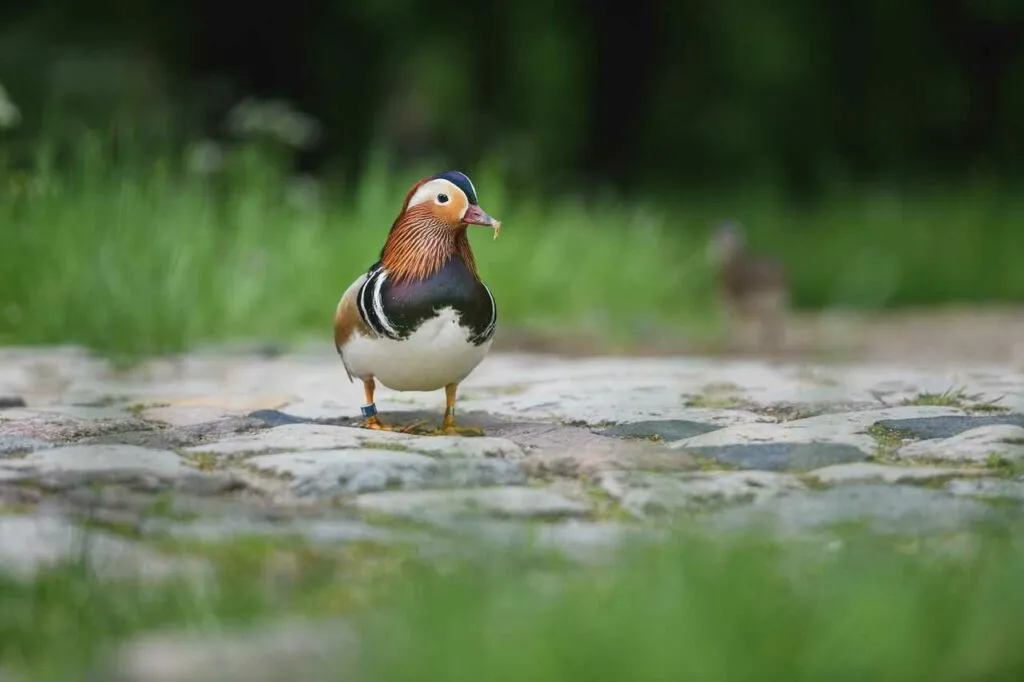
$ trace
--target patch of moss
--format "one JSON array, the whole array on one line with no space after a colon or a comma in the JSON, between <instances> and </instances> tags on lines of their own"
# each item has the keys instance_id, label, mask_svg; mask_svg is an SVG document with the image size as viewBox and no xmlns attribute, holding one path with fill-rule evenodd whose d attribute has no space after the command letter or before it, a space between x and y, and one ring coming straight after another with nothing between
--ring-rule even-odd
<instances>
[{"instance_id":1,"label":"patch of moss","mask_svg":"<svg viewBox=\"0 0 1024 682\"><path fill-rule=\"evenodd\" d=\"M384 442L368 440L360 440L360 448L379 450L403 452L415 452L414 449L403 444L395 442Z\"/></svg>"},{"instance_id":2,"label":"patch of moss","mask_svg":"<svg viewBox=\"0 0 1024 682\"><path fill-rule=\"evenodd\" d=\"M258 585L274 608L283 608L311 616L343 613L369 604L374 597L382 596L381 586L418 562L414 548L401 543L383 543L366 540L355 541L339 545L311 544L299 535L275 535L271 537L255 534L235 537L226 541L216 543L166 538L156 543L158 549L170 553L202 556L211 562L220 578L220 584Z\"/></svg>"},{"instance_id":3,"label":"patch of moss","mask_svg":"<svg viewBox=\"0 0 1024 682\"><path fill-rule=\"evenodd\" d=\"M903 399L900 404L906 406L935 406L962 407L966 398L964 389L955 389L951 388L941 393L922 392L912 398Z\"/></svg>"},{"instance_id":4,"label":"patch of moss","mask_svg":"<svg viewBox=\"0 0 1024 682\"><path fill-rule=\"evenodd\" d=\"M210 452L192 452L188 453L182 453L182 457L200 471L212 471L223 465L225 458Z\"/></svg>"},{"instance_id":5,"label":"patch of moss","mask_svg":"<svg viewBox=\"0 0 1024 682\"><path fill-rule=\"evenodd\" d=\"M1024 474L1024 461L1012 460L1006 458L999 453L993 452L988 455L985 461L985 467L998 476L1009 478Z\"/></svg>"},{"instance_id":6,"label":"patch of moss","mask_svg":"<svg viewBox=\"0 0 1024 682\"><path fill-rule=\"evenodd\" d=\"M233 468L249 472L255 475L271 479L282 481L290 481L294 480L294 476L289 473L281 471L275 471L271 469L262 469L243 461Z\"/></svg>"},{"instance_id":7,"label":"patch of moss","mask_svg":"<svg viewBox=\"0 0 1024 682\"><path fill-rule=\"evenodd\" d=\"M797 476L799 481L810 491L821 491L829 489L833 486L816 477L804 474Z\"/></svg>"},{"instance_id":8,"label":"patch of moss","mask_svg":"<svg viewBox=\"0 0 1024 682\"><path fill-rule=\"evenodd\" d=\"M709 393L734 392L742 390L740 386L732 382L710 382L701 387L702 392L706 394Z\"/></svg>"},{"instance_id":9,"label":"patch of moss","mask_svg":"<svg viewBox=\"0 0 1024 682\"><path fill-rule=\"evenodd\" d=\"M0 505L0 515L6 516L28 514L34 512L36 508L36 505L29 502L6 502Z\"/></svg>"},{"instance_id":10,"label":"patch of moss","mask_svg":"<svg viewBox=\"0 0 1024 682\"><path fill-rule=\"evenodd\" d=\"M130 400L130 396L120 395L104 395L95 399L76 403L82 407L99 408L111 407L126 402ZM131 413L131 405L127 408Z\"/></svg>"},{"instance_id":11,"label":"patch of moss","mask_svg":"<svg viewBox=\"0 0 1024 682\"><path fill-rule=\"evenodd\" d=\"M750 410L760 415L772 418L779 422L786 422L813 417L824 413L824 410L814 410L798 405L783 403L780 404L752 407Z\"/></svg>"},{"instance_id":12,"label":"patch of moss","mask_svg":"<svg viewBox=\"0 0 1024 682\"><path fill-rule=\"evenodd\" d=\"M371 510L359 510L355 517L370 525L394 531L405 532L434 531L436 527L425 521L421 521L411 517L405 516L390 515L383 512ZM338 501L338 506L345 507L345 501Z\"/></svg>"},{"instance_id":13,"label":"patch of moss","mask_svg":"<svg viewBox=\"0 0 1024 682\"><path fill-rule=\"evenodd\" d=\"M506 396L522 394L528 390L529 384L506 384L508 385L493 386L477 390L482 395L495 397L500 396Z\"/></svg>"},{"instance_id":14,"label":"patch of moss","mask_svg":"<svg viewBox=\"0 0 1024 682\"><path fill-rule=\"evenodd\" d=\"M950 481L964 477L960 474L950 474L948 475L941 475L925 478L915 478L902 480L898 483L902 485L910 485L921 488L930 489L940 489L947 485Z\"/></svg>"},{"instance_id":15,"label":"patch of moss","mask_svg":"<svg viewBox=\"0 0 1024 682\"><path fill-rule=\"evenodd\" d=\"M169 407L171 403L161 402L153 402L149 403L141 402L133 403L126 406L126 411L138 418L143 418L143 411L150 409L164 407Z\"/></svg>"},{"instance_id":16,"label":"patch of moss","mask_svg":"<svg viewBox=\"0 0 1024 682\"><path fill-rule=\"evenodd\" d=\"M561 423L566 426L575 427L587 427L591 425L586 420L574 419L570 419L568 420L563 420Z\"/></svg>"},{"instance_id":17,"label":"patch of moss","mask_svg":"<svg viewBox=\"0 0 1024 682\"><path fill-rule=\"evenodd\" d=\"M690 408L737 408L743 406L743 401L739 398L735 396L715 396L684 394L683 399L683 406Z\"/></svg>"},{"instance_id":18,"label":"patch of moss","mask_svg":"<svg viewBox=\"0 0 1024 682\"><path fill-rule=\"evenodd\" d=\"M1003 396L987 401L980 401L981 394L968 394L964 388L956 388L952 387L941 393L931 393L927 392L921 393L914 397L903 400L901 405L932 406L942 406L959 408L971 412L996 413L1008 412L1009 408L997 404Z\"/></svg>"},{"instance_id":19,"label":"patch of moss","mask_svg":"<svg viewBox=\"0 0 1024 682\"><path fill-rule=\"evenodd\" d=\"M822 374L819 368L802 367L797 371L796 376L800 379L818 386L827 387L834 387L839 386L840 382L833 378Z\"/></svg>"},{"instance_id":20,"label":"patch of moss","mask_svg":"<svg viewBox=\"0 0 1024 682\"><path fill-rule=\"evenodd\" d=\"M911 433L898 429L886 427L876 423L868 427L867 433L873 437L876 443L876 450L870 459L873 461L890 461L895 453L905 440L913 437Z\"/></svg>"},{"instance_id":21,"label":"patch of moss","mask_svg":"<svg viewBox=\"0 0 1024 682\"><path fill-rule=\"evenodd\" d=\"M159 518L183 521L193 520L198 518L199 514L193 511L188 511L178 508L175 503L175 499L173 493L169 492L164 492L156 495L150 504L145 507L142 513L147 518Z\"/></svg>"},{"instance_id":22,"label":"patch of moss","mask_svg":"<svg viewBox=\"0 0 1024 682\"><path fill-rule=\"evenodd\" d=\"M1006 413L1010 412L1010 408L995 404L997 402L1002 399L1002 397L983 403L976 403L965 408L972 412L993 413Z\"/></svg>"},{"instance_id":23,"label":"patch of moss","mask_svg":"<svg viewBox=\"0 0 1024 682\"><path fill-rule=\"evenodd\" d=\"M1018 509L1024 505L1024 501L1013 497L986 495L982 495L973 497L978 501L996 509L1005 510L1014 510Z\"/></svg>"},{"instance_id":24,"label":"patch of moss","mask_svg":"<svg viewBox=\"0 0 1024 682\"><path fill-rule=\"evenodd\" d=\"M592 510L592 518L596 521L614 521L628 523L633 523L638 521L635 517L622 507L621 503L606 491L597 487L587 487L584 491Z\"/></svg>"},{"instance_id":25,"label":"patch of moss","mask_svg":"<svg viewBox=\"0 0 1024 682\"><path fill-rule=\"evenodd\" d=\"M744 402L738 394L742 391L741 387L731 382L711 382L701 387L699 394L683 394L682 398L684 406L699 408L734 408L743 406Z\"/></svg>"},{"instance_id":26,"label":"patch of moss","mask_svg":"<svg viewBox=\"0 0 1024 682\"><path fill-rule=\"evenodd\" d=\"M697 471L738 471L739 467L725 462L721 462L712 458L696 455L691 455L695 461Z\"/></svg>"}]
</instances>

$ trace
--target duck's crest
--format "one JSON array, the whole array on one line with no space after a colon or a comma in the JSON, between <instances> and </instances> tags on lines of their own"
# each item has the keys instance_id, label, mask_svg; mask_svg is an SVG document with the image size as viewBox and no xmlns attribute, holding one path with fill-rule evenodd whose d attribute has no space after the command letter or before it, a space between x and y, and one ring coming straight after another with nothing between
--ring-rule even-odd
<instances>
[{"instance_id":1,"label":"duck's crest","mask_svg":"<svg viewBox=\"0 0 1024 682\"><path fill-rule=\"evenodd\" d=\"M461 172L456 170L451 170L436 174L430 179L444 179L450 181L462 190L466 195L471 205L478 205L478 197L474 186L468 176Z\"/></svg>"}]
</instances>

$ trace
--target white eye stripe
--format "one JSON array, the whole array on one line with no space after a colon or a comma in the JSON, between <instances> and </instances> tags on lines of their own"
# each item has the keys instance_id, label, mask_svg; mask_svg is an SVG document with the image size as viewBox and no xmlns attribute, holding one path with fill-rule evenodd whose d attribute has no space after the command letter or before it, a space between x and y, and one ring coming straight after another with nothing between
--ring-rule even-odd
<instances>
[{"instance_id":1,"label":"white eye stripe","mask_svg":"<svg viewBox=\"0 0 1024 682\"><path fill-rule=\"evenodd\" d=\"M450 201L454 197L465 194L458 187L449 181L441 178L425 182L410 198L407 209L431 201L436 201L439 194L443 194L448 196Z\"/></svg>"}]
</instances>

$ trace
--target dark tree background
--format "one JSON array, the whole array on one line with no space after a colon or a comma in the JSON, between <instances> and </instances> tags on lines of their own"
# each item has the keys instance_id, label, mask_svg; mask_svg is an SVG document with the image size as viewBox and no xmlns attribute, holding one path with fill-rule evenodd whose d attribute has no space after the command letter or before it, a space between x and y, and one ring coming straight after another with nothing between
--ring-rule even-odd
<instances>
[{"instance_id":1,"label":"dark tree background","mask_svg":"<svg viewBox=\"0 0 1024 682\"><path fill-rule=\"evenodd\" d=\"M437 154L466 166L483 157L501 160L509 172L556 187L579 182L628 188L672 188L684 184L774 182L803 197L838 181L915 182L1018 179L1024 147L1024 2L1016 0L781 0L765 4L746 0L556 0L475 2L471 0L296 0L266 4L187 0L24 0L0 5L0 79L26 115L18 136L69 135L85 127L127 122L140 140L222 134L224 112L242 97L284 98L322 122L325 133L319 145L300 162L311 168L357 169L376 145L386 145L407 159Z\"/></svg>"}]
</instances>

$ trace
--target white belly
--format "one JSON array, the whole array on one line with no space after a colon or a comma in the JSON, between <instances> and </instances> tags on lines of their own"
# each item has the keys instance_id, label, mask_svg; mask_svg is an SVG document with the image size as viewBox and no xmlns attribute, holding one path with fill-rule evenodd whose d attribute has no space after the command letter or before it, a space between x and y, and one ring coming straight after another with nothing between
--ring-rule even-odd
<instances>
[{"instance_id":1,"label":"white belly","mask_svg":"<svg viewBox=\"0 0 1024 682\"><path fill-rule=\"evenodd\" d=\"M483 359L489 350L492 339L476 347L468 339L469 332L458 325L458 316L452 308L443 308L437 317L425 322L405 340L400 341L384 338L368 337L356 332L345 345L342 351L342 358L351 375L360 379L374 378L385 387L400 391L428 391L440 389L448 384L462 382Z\"/></svg>"}]
</instances>

